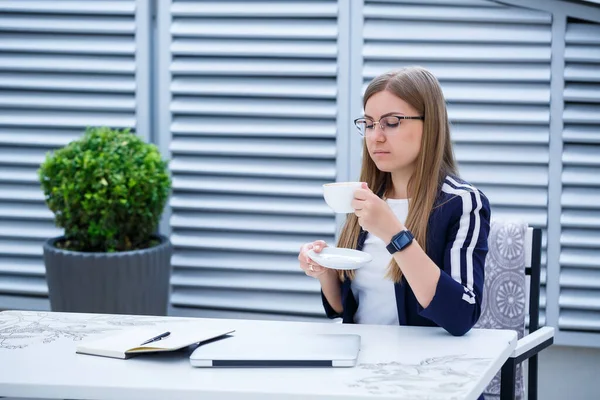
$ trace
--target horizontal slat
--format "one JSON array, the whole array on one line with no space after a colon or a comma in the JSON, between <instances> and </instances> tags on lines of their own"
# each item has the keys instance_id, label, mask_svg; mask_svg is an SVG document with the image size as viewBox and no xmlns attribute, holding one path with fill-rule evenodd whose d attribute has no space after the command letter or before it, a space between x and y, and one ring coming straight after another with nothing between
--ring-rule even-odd
<instances>
[{"instance_id":1,"label":"horizontal slat","mask_svg":"<svg viewBox=\"0 0 600 400\"><path fill-rule=\"evenodd\" d=\"M514 188L498 185L479 184L477 188L484 192L491 202L498 205L515 207L514 206L531 208L536 207L547 207L547 197L548 197L546 188L542 188L522 187Z\"/></svg>"},{"instance_id":2,"label":"horizontal slat","mask_svg":"<svg viewBox=\"0 0 600 400\"><path fill-rule=\"evenodd\" d=\"M174 113L221 115L230 117L239 116L253 116L303 118L335 118L337 111L336 106L334 101L310 99L312 100L244 99L233 98L201 97L190 98L179 96L172 100L170 109Z\"/></svg>"},{"instance_id":3,"label":"horizontal slat","mask_svg":"<svg viewBox=\"0 0 600 400\"><path fill-rule=\"evenodd\" d=\"M84 92L102 92L133 93L136 87L134 78L125 76L79 75L71 74L67 75L50 73L46 74L0 73L0 88L7 88L23 90L44 90Z\"/></svg>"},{"instance_id":4,"label":"horizontal slat","mask_svg":"<svg viewBox=\"0 0 600 400\"><path fill-rule=\"evenodd\" d=\"M207 77L203 78L180 78L174 79L170 89L173 94L228 96L239 97L266 97L289 98L330 99L335 99L337 94L336 81L332 79L281 78L235 78L231 77L225 78Z\"/></svg>"},{"instance_id":5,"label":"horizontal slat","mask_svg":"<svg viewBox=\"0 0 600 400\"><path fill-rule=\"evenodd\" d=\"M600 229L600 211L588 210L575 210L565 209L561 215L560 222L563 227L576 228L596 228Z\"/></svg>"},{"instance_id":6,"label":"horizontal slat","mask_svg":"<svg viewBox=\"0 0 600 400\"><path fill-rule=\"evenodd\" d=\"M41 149L27 148L0 147L0 163L18 166L29 166L37 169L45 157L45 152Z\"/></svg>"},{"instance_id":7,"label":"horizontal slat","mask_svg":"<svg viewBox=\"0 0 600 400\"><path fill-rule=\"evenodd\" d=\"M515 145L516 144L540 144L547 145L549 142L549 130L548 126L525 125L502 125L457 123L452 125L451 130L451 137L454 142L477 143L499 143Z\"/></svg>"},{"instance_id":8,"label":"horizontal slat","mask_svg":"<svg viewBox=\"0 0 600 400\"><path fill-rule=\"evenodd\" d=\"M566 63L570 63L574 62L579 63L600 63L600 50L597 46L575 45L567 45L565 49L565 59Z\"/></svg>"},{"instance_id":9,"label":"horizontal slat","mask_svg":"<svg viewBox=\"0 0 600 400\"><path fill-rule=\"evenodd\" d=\"M365 18L412 20L437 21L476 22L507 23L540 24L548 24L552 21L549 14L521 8L484 8L472 7L468 8L450 7L445 7L441 5L434 7L425 7L421 5L380 5L368 4L364 6L364 11ZM415 1L414 3L423 3Z\"/></svg>"},{"instance_id":10,"label":"horizontal slat","mask_svg":"<svg viewBox=\"0 0 600 400\"><path fill-rule=\"evenodd\" d=\"M261 253L298 255L300 247L305 243L315 240L313 235L280 235L257 233L244 233L222 232L218 231L212 232L206 232L202 231L192 232L177 231L172 234L171 241L176 248L186 248L216 250L247 252L249 257L252 256L260 257Z\"/></svg>"},{"instance_id":11,"label":"horizontal slat","mask_svg":"<svg viewBox=\"0 0 600 400\"><path fill-rule=\"evenodd\" d=\"M47 296L48 292L45 278L16 276L5 276L0 274L0 293L7 294L25 295L34 296Z\"/></svg>"},{"instance_id":12,"label":"horizontal slat","mask_svg":"<svg viewBox=\"0 0 600 400\"><path fill-rule=\"evenodd\" d=\"M228 118L225 123L224 117L212 116L195 117L175 116L170 130L173 134L179 136L208 136L269 137L279 139L283 137L288 138L327 138L334 139L336 135L336 125L334 120L313 119L303 120L301 124L294 120L279 118L260 118L245 117Z\"/></svg>"},{"instance_id":13,"label":"horizontal slat","mask_svg":"<svg viewBox=\"0 0 600 400\"><path fill-rule=\"evenodd\" d=\"M547 84L538 84L520 83L516 84L498 83L451 82L441 84L446 101L453 102L473 103L512 104L549 104L550 100L550 90Z\"/></svg>"},{"instance_id":14,"label":"horizontal slat","mask_svg":"<svg viewBox=\"0 0 600 400\"><path fill-rule=\"evenodd\" d=\"M600 263L598 263L597 270L585 269L561 268L560 283L561 288L586 289L591 289L600 290ZM600 293L597 293L599 300L600 298Z\"/></svg>"},{"instance_id":15,"label":"horizontal slat","mask_svg":"<svg viewBox=\"0 0 600 400\"><path fill-rule=\"evenodd\" d=\"M547 226L547 212L545 208L534 209L530 208L519 208L518 206L508 207L503 206L498 202L494 202L491 204L492 212L492 218L507 219L516 219L528 222L530 226L534 226L543 228Z\"/></svg>"},{"instance_id":16,"label":"horizontal slat","mask_svg":"<svg viewBox=\"0 0 600 400\"><path fill-rule=\"evenodd\" d=\"M600 247L600 230L567 229L563 229L561 233L560 243L564 246L583 248L596 248ZM600 250L597 255L600 256Z\"/></svg>"},{"instance_id":17,"label":"horizontal slat","mask_svg":"<svg viewBox=\"0 0 600 400\"><path fill-rule=\"evenodd\" d=\"M30 0L26 1L20 0L4 0L0 5L0 12L30 12L44 14L88 14L97 15L101 14L114 15L132 15L135 11L135 1L115 1L101 0L89 1L55 0L49 2L45 0L40 1Z\"/></svg>"},{"instance_id":18,"label":"horizontal slat","mask_svg":"<svg viewBox=\"0 0 600 400\"><path fill-rule=\"evenodd\" d=\"M600 194L600 188L577 188L565 187L563 190L561 200L563 207L568 208L580 208L585 209L600 210L600 202L598 202Z\"/></svg>"},{"instance_id":19,"label":"horizontal slat","mask_svg":"<svg viewBox=\"0 0 600 400\"><path fill-rule=\"evenodd\" d=\"M34 277L45 277L45 269L43 261L39 259L23 257L0 257L0 276L18 275Z\"/></svg>"},{"instance_id":20,"label":"horizontal slat","mask_svg":"<svg viewBox=\"0 0 600 400\"><path fill-rule=\"evenodd\" d=\"M219 269L253 271L290 272L297 272L299 267L297 256L292 255L270 254L261 254L260 257L249 257L245 252L225 252L214 250L198 250L187 248L183 248L177 250L172 257L172 266L180 270L187 269Z\"/></svg>"},{"instance_id":21,"label":"horizontal slat","mask_svg":"<svg viewBox=\"0 0 600 400\"><path fill-rule=\"evenodd\" d=\"M585 290L561 289L559 300L559 304L561 308L570 309L600 311L600 291L590 290Z\"/></svg>"},{"instance_id":22,"label":"horizontal slat","mask_svg":"<svg viewBox=\"0 0 600 400\"><path fill-rule=\"evenodd\" d=\"M178 154L220 156L264 157L285 158L335 159L336 151L335 142L327 140L293 139L281 139L277 141L259 138L253 139L238 138L233 140L226 138L179 138L171 141L170 148L171 152Z\"/></svg>"},{"instance_id":23,"label":"horizontal slat","mask_svg":"<svg viewBox=\"0 0 600 400\"><path fill-rule=\"evenodd\" d=\"M7 128L0 126L0 144L5 145L53 149L57 147L61 147L67 144L71 141L81 136L85 130L55 129L41 127L38 129L23 128L18 126Z\"/></svg>"},{"instance_id":24,"label":"horizontal slat","mask_svg":"<svg viewBox=\"0 0 600 400\"><path fill-rule=\"evenodd\" d=\"M43 311L50 311L50 303L48 297L44 296L35 296L9 295L0 295L0 312L2 309L11 310L20 310Z\"/></svg>"},{"instance_id":25,"label":"horizontal slat","mask_svg":"<svg viewBox=\"0 0 600 400\"><path fill-rule=\"evenodd\" d=\"M583 186L600 187L600 168L580 167L572 167L567 164L567 166L563 168L562 179L563 185L574 185Z\"/></svg>"},{"instance_id":26,"label":"horizontal slat","mask_svg":"<svg viewBox=\"0 0 600 400\"><path fill-rule=\"evenodd\" d=\"M508 43L525 44L550 43L551 35L550 26L545 26L505 24L491 24L481 19L467 24L455 19L450 19L451 22L411 21L406 21L403 14L401 18L387 19L383 21L379 20L367 19L364 25L364 39L368 41L378 41L391 42L395 41L410 42L448 42L452 43L461 42L472 44L473 43ZM400 24L403 29L397 29ZM458 12L463 10L454 10Z\"/></svg>"},{"instance_id":27,"label":"horizontal slat","mask_svg":"<svg viewBox=\"0 0 600 400\"><path fill-rule=\"evenodd\" d=\"M364 58L370 60L381 60L442 61L452 61L489 62L493 61L502 62L550 62L550 47L539 45L522 45L518 46L497 44L456 44L410 43L377 43L366 42L363 49Z\"/></svg>"},{"instance_id":28,"label":"horizontal slat","mask_svg":"<svg viewBox=\"0 0 600 400\"><path fill-rule=\"evenodd\" d=\"M0 91L0 107L13 108L30 108L78 110L87 110L128 111L133 112L136 107L135 99L133 94L129 95L106 94L90 93L36 92L10 91Z\"/></svg>"},{"instance_id":29,"label":"horizontal slat","mask_svg":"<svg viewBox=\"0 0 600 400\"><path fill-rule=\"evenodd\" d=\"M537 63L495 63L457 62L449 60L442 62L435 62L427 61L419 64L431 71L441 83L452 81L485 82L550 82L550 69L549 65ZM365 60L363 68L363 76L367 79L372 79L376 76L387 71L409 66L414 63L401 60L391 62ZM473 71L478 71L474 75Z\"/></svg>"},{"instance_id":30,"label":"horizontal slat","mask_svg":"<svg viewBox=\"0 0 600 400\"><path fill-rule=\"evenodd\" d=\"M548 106L520 105L482 105L475 103L470 104L450 103L448 106L448 111L449 117L452 123L474 123L505 124L509 125L520 124L544 124L546 127L550 119Z\"/></svg>"},{"instance_id":31,"label":"horizontal slat","mask_svg":"<svg viewBox=\"0 0 600 400\"><path fill-rule=\"evenodd\" d=\"M241 290L245 291L256 290L262 293L267 292L284 292L286 295L291 292L312 294L316 294L320 293L320 285L318 280L307 277L298 267L298 274L284 273L258 273L254 271L248 271L198 270L199 271L185 270L175 270L171 278L171 283L175 291L181 288L187 288L216 290L220 289L227 290Z\"/></svg>"},{"instance_id":32,"label":"horizontal slat","mask_svg":"<svg viewBox=\"0 0 600 400\"><path fill-rule=\"evenodd\" d=\"M35 239L45 240L62 234L62 230L55 227L53 221L33 221L29 220L13 221L0 220L0 237L12 238Z\"/></svg>"},{"instance_id":33,"label":"horizontal slat","mask_svg":"<svg viewBox=\"0 0 600 400\"><path fill-rule=\"evenodd\" d=\"M459 169L461 176L469 182L476 185L485 183L502 185L548 187L548 170L547 166L537 166L509 165L491 163L461 163Z\"/></svg>"},{"instance_id":34,"label":"horizontal slat","mask_svg":"<svg viewBox=\"0 0 600 400\"><path fill-rule=\"evenodd\" d=\"M133 74L135 71L135 63L133 57L119 57L103 56L100 58L89 55L58 55L36 54L4 54L0 53L0 71L6 70L15 71L40 72L87 73L116 74Z\"/></svg>"},{"instance_id":35,"label":"horizontal slat","mask_svg":"<svg viewBox=\"0 0 600 400\"><path fill-rule=\"evenodd\" d=\"M572 143L581 143L600 144L600 132L596 126L582 125L566 125L563 130L563 138L565 142Z\"/></svg>"},{"instance_id":36,"label":"horizontal slat","mask_svg":"<svg viewBox=\"0 0 600 400\"><path fill-rule=\"evenodd\" d=\"M133 17L109 17L105 16L89 17L77 16L79 17L46 14L24 15L13 15L1 13L0 16L0 31L35 32L68 33L73 33L78 35L91 34L129 34L133 35L135 32L135 23Z\"/></svg>"},{"instance_id":37,"label":"horizontal slat","mask_svg":"<svg viewBox=\"0 0 600 400\"><path fill-rule=\"evenodd\" d=\"M558 325L561 330L566 330L589 331L600 332L600 313L596 311L589 311L561 310L558 321Z\"/></svg>"},{"instance_id":38,"label":"horizontal slat","mask_svg":"<svg viewBox=\"0 0 600 400\"><path fill-rule=\"evenodd\" d=\"M204 289L200 290L186 289L180 289L173 292L171 296L171 304L177 306L198 307L212 309L242 310L288 314L313 315L323 315L324 313L320 297L316 294L278 293L258 293L251 291L246 292L234 291L227 291Z\"/></svg>"},{"instance_id":39,"label":"horizontal slat","mask_svg":"<svg viewBox=\"0 0 600 400\"><path fill-rule=\"evenodd\" d=\"M567 28L565 37L565 41L568 46L572 44L600 44L600 24L582 23L577 23L571 22L567 24Z\"/></svg>"},{"instance_id":40,"label":"horizontal slat","mask_svg":"<svg viewBox=\"0 0 600 400\"><path fill-rule=\"evenodd\" d=\"M13 256L23 257L28 256L43 256L43 246L44 240L29 240L20 238L16 239L5 238L0 236L0 257Z\"/></svg>"},{"instance_id":41,"label":"horizontal slat","mask_svg":"<svg viewBox=\"0 0 600 400\"><path fill-rule=\"evenodd\" d=\"M563 149L563 154L562 158L564 163L568 165L582 165L587 166L600 167L600 146L588 145L590 146L580 145L565 145Z\"/></svg>"},{"instance_id":42,"label":"horizontal slat","mask_svg":"<svg viewBox=\"0 0 600 400\"><path fill-rule=\"evenodd\" d=\"M274 77L279 76L306 77L335 77L337 72L337 68L335 60L323 60L317 59L313 60L301 59L271 59L267 60L263 58L258 59L249 57L239 58L225 58L213 57L205 59L183 57L174 57L169 69L173 74L227 76L239 75L240 76L263 76Z\"/></svg>"},{"instance_id":43,"label":"horizontal slat","mask_svg":"<svg viewBox=\"0 0 600 400\"><path fill-rule=\"evenodd\" d=\"M171 7L171 14L175 17L190 17L194 16L211 17L261 17L284 18L290 17L303 18L333 18L337 17L338 9L335 1L320 2L308 1L297 1L275 2L255 1L249 2L233 1L220 1L204 2L174 2Z\"/></svg>"},{"instance_id":44,"label":"horizontal slat","mask_svg":"<svg viewBox=\"0 0 600 400\"><path fill-rule=\"evenodd\" d=\"M206 213L185 213L180 211L171 217L170 222L172 229L179 229L234 232L253 232L283 234L298 234L335 236L336 231L336 227L334 219L330 217L326 217L316 218L286 216L284 219L279 216L259 215L254 215L226 214L222 215Z\"/></svg>"},{"instance_id":45,"label":"horizontal slat","mask_svg":"<svg viewBox=\"0 0 600 400\"><path fill-rule=\"evenodd\" d=\"M0 108L0 125L19 127L35 127L62 128L85 128L89 126L110 126L114 128L130 128L136 126L136 118L130 113L105 113L88 111L84 112L70 111L27 110L18 110L12 109L9 113L6 109Z\"/></svg>"},{"instance_id":46,"label":"horizontal slat","mask_svg":"<svg viewBox=\"0 0 600 400\"><path fill-rule=\"evenodd\" d=\"M273 214L294 215L333 216L332 212L322 199L306 199L300 200L296 199L280 198L261 196L248 196L212 195L194 196L179 194L174 194L170 204L174 209L195 210L217 212L243 212Z\"/></svg>"},{"instance_id":47,"label":"horizontal slat","mask_svg":"<svg viewBox=\"0 0 600 400\"><path fill-rule=\"evenodd\" d=\"M16 167L12 160L22 161L18 157L18 153L13 157L4 157L0 148L0 182L12 183L22 183L20 184L28 183L39 184L39 179L37 173L37 169L31 168Z\"/></svg>"},{"instance_id":48,"label":"horizontal slat","mask_svg":"<svg viewBox=\"0 0 600 400\"><path fill-rule=\"evenodd\" d=\"M0 51L24 53L22 52L41 53L58 53L80 55L131 55L135 53L135 43L134 38L130 36L118 37L90 37L73 35L65 36L34 35L10 35L0 34Z\"/></svg>"},{"instance_id":49,"label":"horizontal slat","mask_svg":"<svg viewBox=\"0 0 600 400\"><path fill-rule=\"evenodd\" d=\"M445 5L450 5L454 7L467 7L471 8L473 6L480 7L501 8L505 7L500 3L495 2L487 0L417 0L376 0L374 1L368 0L364 3L368 4L377 3L392 3L413 5L417 2L421 5L432 5L436 6Z\"/></svg>"},{"instance_id":50,"label":"horizontal slat","mask_svg":"<svg viewBox=\"0 0 600 400\"><path fill-rule=\"evenodd\" d=\"M170 304L167 312L169 316L174 316L190 318L216 318L235 319L258 320L266 320L312 322L324 323L328 321L325 314L308 316L302 315L278 314L271 313L233 310L215 310L198 308L182 307L175 307ZM0 303L3 299L0 295Z\"/></svg>"},{"instance_id":51,"label":"horizontal slat","mask_svg":"<svg viewBox=\"0 0 600 400\"><path fill-rule=\"evenodd\" d=\"M254 40L246 39L242 40L194 39L175 38L171 45L172 55L201 56L254 57L260 56L265 57L334 58L337 56L337 49L335 41L328 42L324 41L304 41L296 40L292 41L280 40Z\"/></svg>"},{"instance_id":52,"label":"horizontal slat","mask_svg":"<svg viewBox=\"0 0 600 400\"><path fill-rule=\"evenodd\" d=\"M477 162L488 163L508 164L547 165L549 161L548 149L541 146L519 146L499 144L491 146L476 144L464 144L460 143L455 146L455 152L457 160L462 163L473 163Z\"/></svg>"},{"instance_id":53,"label":"horizontal slat","mask_svg":"<svg viewBox=\"0 0 600 400\"><path fill-rule=\"evenodd\" d=\"M0 204L0 217L7 219L48 221L54 219L54 215L48 208L46 204L42 202L36 203L31 203L9 202L2 201Z\"/></svg>"},{"instance_id":54,"label":"horizontal slat","mask_svg":"<svg viewBox=\"0 0 600 400\"><path fill-rule=\"evenodd\" d=\"M190 157L175 155L170 163L170 168L172 172L193 173L207 173L226 176L228 175L243 176L294 178L319 179L334 181L337 174L335 167L331 161L315 159L299 160L281 158L277 159L230 158L224 157L219 158L203 156L204 157Z\"/></svg>"},{"instance_id":55,"label":"horizontal slat","mask_svg":"<svg viewBox=\"0 0 600 400\"><path fill-rule=\"evenodd\" d=\"M44 196L42 191L39 185L23 185L15 184L7 183L9 184L0 183L0 200L4 200L24 202L44 202Z\"/></svg>"},{"instance_id":56,"label":"horizontal slat","mask_svg":"<svg viewBox=\"0 0 600 400\"><path fill-rule=\"evenodd\" d=\"M223 18L215 19L203 17L203 18L174 19L170 30L173 37L204 37L214 39L228 38L249 39L263 38L268 39L304 39L319 40L336 39L338 34L336 20L316 19L311 20L283 19L272 20L262 19L239 19Z\"/></svg>"},{"instance_id":57,"label":"horizontal slat","mask_svg":"<svg viewBox=\"0 0 600 400\"><path fill-rule=\"evenodd\" d=\"M588 82L600 82L600 69L596 65L584 64L579 64L571 62L565 65L565 81Z\"/></svg>"},{"instance_id":58,"label":"horizontal slat","mask_svg":"<svg viewBox=\"0 0 600 400\"><path fill-rule=\"evenodd\" d=\"M578 268L600 269L600 252L596 249L562 248L560 256L560 264L565 267Z\"/></svg>"},{"instance_id":59,"label":"horizontal slat","mask_svg":"<svg viewBox=\"0 0 600 400\"><path fill-rule=\"evenodd\" d=\"M550 100L550 92L548 84L541 84L517 83L513 84L501 83L450 82L446 82L441 85L446 101L453 103L500 104L526 104L539 105L549 104ZM364 82L362 93L364 93L369 82Z\"/></svg>"},{"instance_id":60,"label":"horizontal slat","mask_svg":"<svg viewBox=\"0 0 600 400\"><path fill-rule=\"evenodd\" d=\"M600 84L567 84L564 90L564 101L569 102L579 102L596 103L600 103Z\"/></svg>"},{"instance_id":61,"label":"horizontal slat","mask_svg":"<svg viewBox=\"0 0 600 400\"><path fill-rule=\"evenodd\" d=\"M228 176L207 176L189 175L183 176L175 175L173 179L173 186L175 190L202 193L217 193L232 194L255 195L265 195L286 197L317 198L323 198L323 193L322 184L329 183L325 181L292 180L286 179L271 179L244 177L241 178Z\"/></svg>"}]
</instances>

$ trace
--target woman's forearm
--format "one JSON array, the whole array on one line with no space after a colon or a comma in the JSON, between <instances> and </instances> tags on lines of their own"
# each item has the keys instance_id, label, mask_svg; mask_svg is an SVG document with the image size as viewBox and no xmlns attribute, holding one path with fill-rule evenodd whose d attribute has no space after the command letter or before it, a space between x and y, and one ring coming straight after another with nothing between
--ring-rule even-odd
<instances>
[{"instance_id":1,"label":"woman's forearm","mask_svg":"<svg viewBox=\"0 0 600 400\"><path fill-rule=\"evenodd\" d=\"M429 304L435 295L438 282L440 278L440 270L426 254L415 240L404 250L394 254L395 259L417 299L420 304L423 308L427 308Z\"/></svg>"},{"instance_id":2,"label":"woman's forearm","mask_svg":"<svg viewBox=\"0 0 600 400\"><path fill-rule=\"evenodd\" d=\"M341 287L339 278L336 270L328 270L327 272L320 276L319 275L319 279L323 293L329 304L337 313L341 314L343 310L343 307L341 299Z\"/></svg>"}]
</instances>

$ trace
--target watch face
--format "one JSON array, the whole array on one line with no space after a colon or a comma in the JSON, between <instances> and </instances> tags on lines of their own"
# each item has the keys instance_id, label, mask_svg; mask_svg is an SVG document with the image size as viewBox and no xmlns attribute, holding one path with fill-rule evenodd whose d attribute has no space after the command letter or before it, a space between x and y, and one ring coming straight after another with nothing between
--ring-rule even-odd
<instances>
[{"instance_id":1,"label":"watch face","mask_svg":"<svg viewBox=\"0 0 600 400\"><path fill-rule=\"evenodd\" d=\"M411 242L413 238L411 234L408 230L405 230L401 232L394 238L393 242L398 250L402 250L403 249Z\"/></svg>"}]
</instances>

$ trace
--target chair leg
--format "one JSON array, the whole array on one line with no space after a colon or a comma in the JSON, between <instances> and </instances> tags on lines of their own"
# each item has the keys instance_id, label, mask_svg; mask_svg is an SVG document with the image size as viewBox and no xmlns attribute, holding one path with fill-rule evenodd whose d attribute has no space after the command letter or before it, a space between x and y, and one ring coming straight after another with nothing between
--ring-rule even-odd
<instances>
[{"instance_id":1,"label":"chair leg","mask_svg":"<svg viewBox=\"0 0 600 400\"><path fill-rule=\"evenodd\" d=\"M506 361L501 370L501 376L500 399L503 400L514 400L516 395L515 382L516 384L516 363L512 358Z\"/></svg>"},{"instance_id":2,"label":"chair leg","mask_svg":"<svg viewBox=\"0 0 600 400\"><path fill-rule=\"evenodd\" d=\"M534 355L529 358L528 363L528 400L537 400L538 396L538 391L537 393L538 385L538 355Z\"/></svg>"}]
</instances>

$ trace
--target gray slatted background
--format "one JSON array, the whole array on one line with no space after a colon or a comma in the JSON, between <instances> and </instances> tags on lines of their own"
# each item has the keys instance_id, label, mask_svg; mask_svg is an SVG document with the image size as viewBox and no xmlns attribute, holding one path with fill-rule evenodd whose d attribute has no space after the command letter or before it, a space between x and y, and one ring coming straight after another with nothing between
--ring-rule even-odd
<instances>
[{"instance_id":1,"label":"gray slatted background","mask_svg":"<svg viewBox=\"0 0 600 400\"><path fill-rule=\"evenodd\" d=\"M337 56L337 1L235 2L172 1L171 9L170 120L173 183L171 237L175 250L173 258L172 303L174 313L201 313L254 312L306 316L323 316L318 283L300 272L296 258L301 244L318 238L333 241L336 229L334 216L322 199L321 184L336 180Z\"/></svg>"},{"instance_id":2,"label":"gray slatted background","mask_svg":"<svg viewBox=\"0 0 600 400\"><path fill-rule=\"evenodd\" d=\"M48 308L47 293L42 256L43 240L61 233L54 225L53 216L44 203L37 176L37 170L47 151L63 145L81 134L86 125L108 125L118 127L132 127L136 126L135 1L0 1L0 308Z\"/></svg>"},{"instance_id":3,"label":"gray slatted background","mask_svg":"<svg viewBox=\"0 0 600 400\"><path fill-rule=\"evenodd\" d=\"M563 330L591 331L600 332L600 24L581 21L571 21L567 23L565 58L564 122L563 141L563 169L562 182L563 186L561 222L562 226L560 266L559 327Z\"/></svg>"},{"instance_id":4,"label":"gray slatted background","mask_svg":"<svg viewBox=\"0 0 600 400\"><path fill-rule=\"evenodd\" d=\"M397 0L393 1L365 1L364 10L363 75L366 83L381 72L407 65L421 65L431 70L441 82L448 105L449 115L453 125L453 138L462 176L482 190L490 199L494 217L522 218L533 226L545 228L547 224L548 187L551 16L547 13L506 6L487 0L451 1L435 1ZM541 305L545 305L545 290L542 288ZM544 231L544 250L546 245L546 236ZM541 279L545 284L545 270Z\"/></svg>"}]
</instances>

